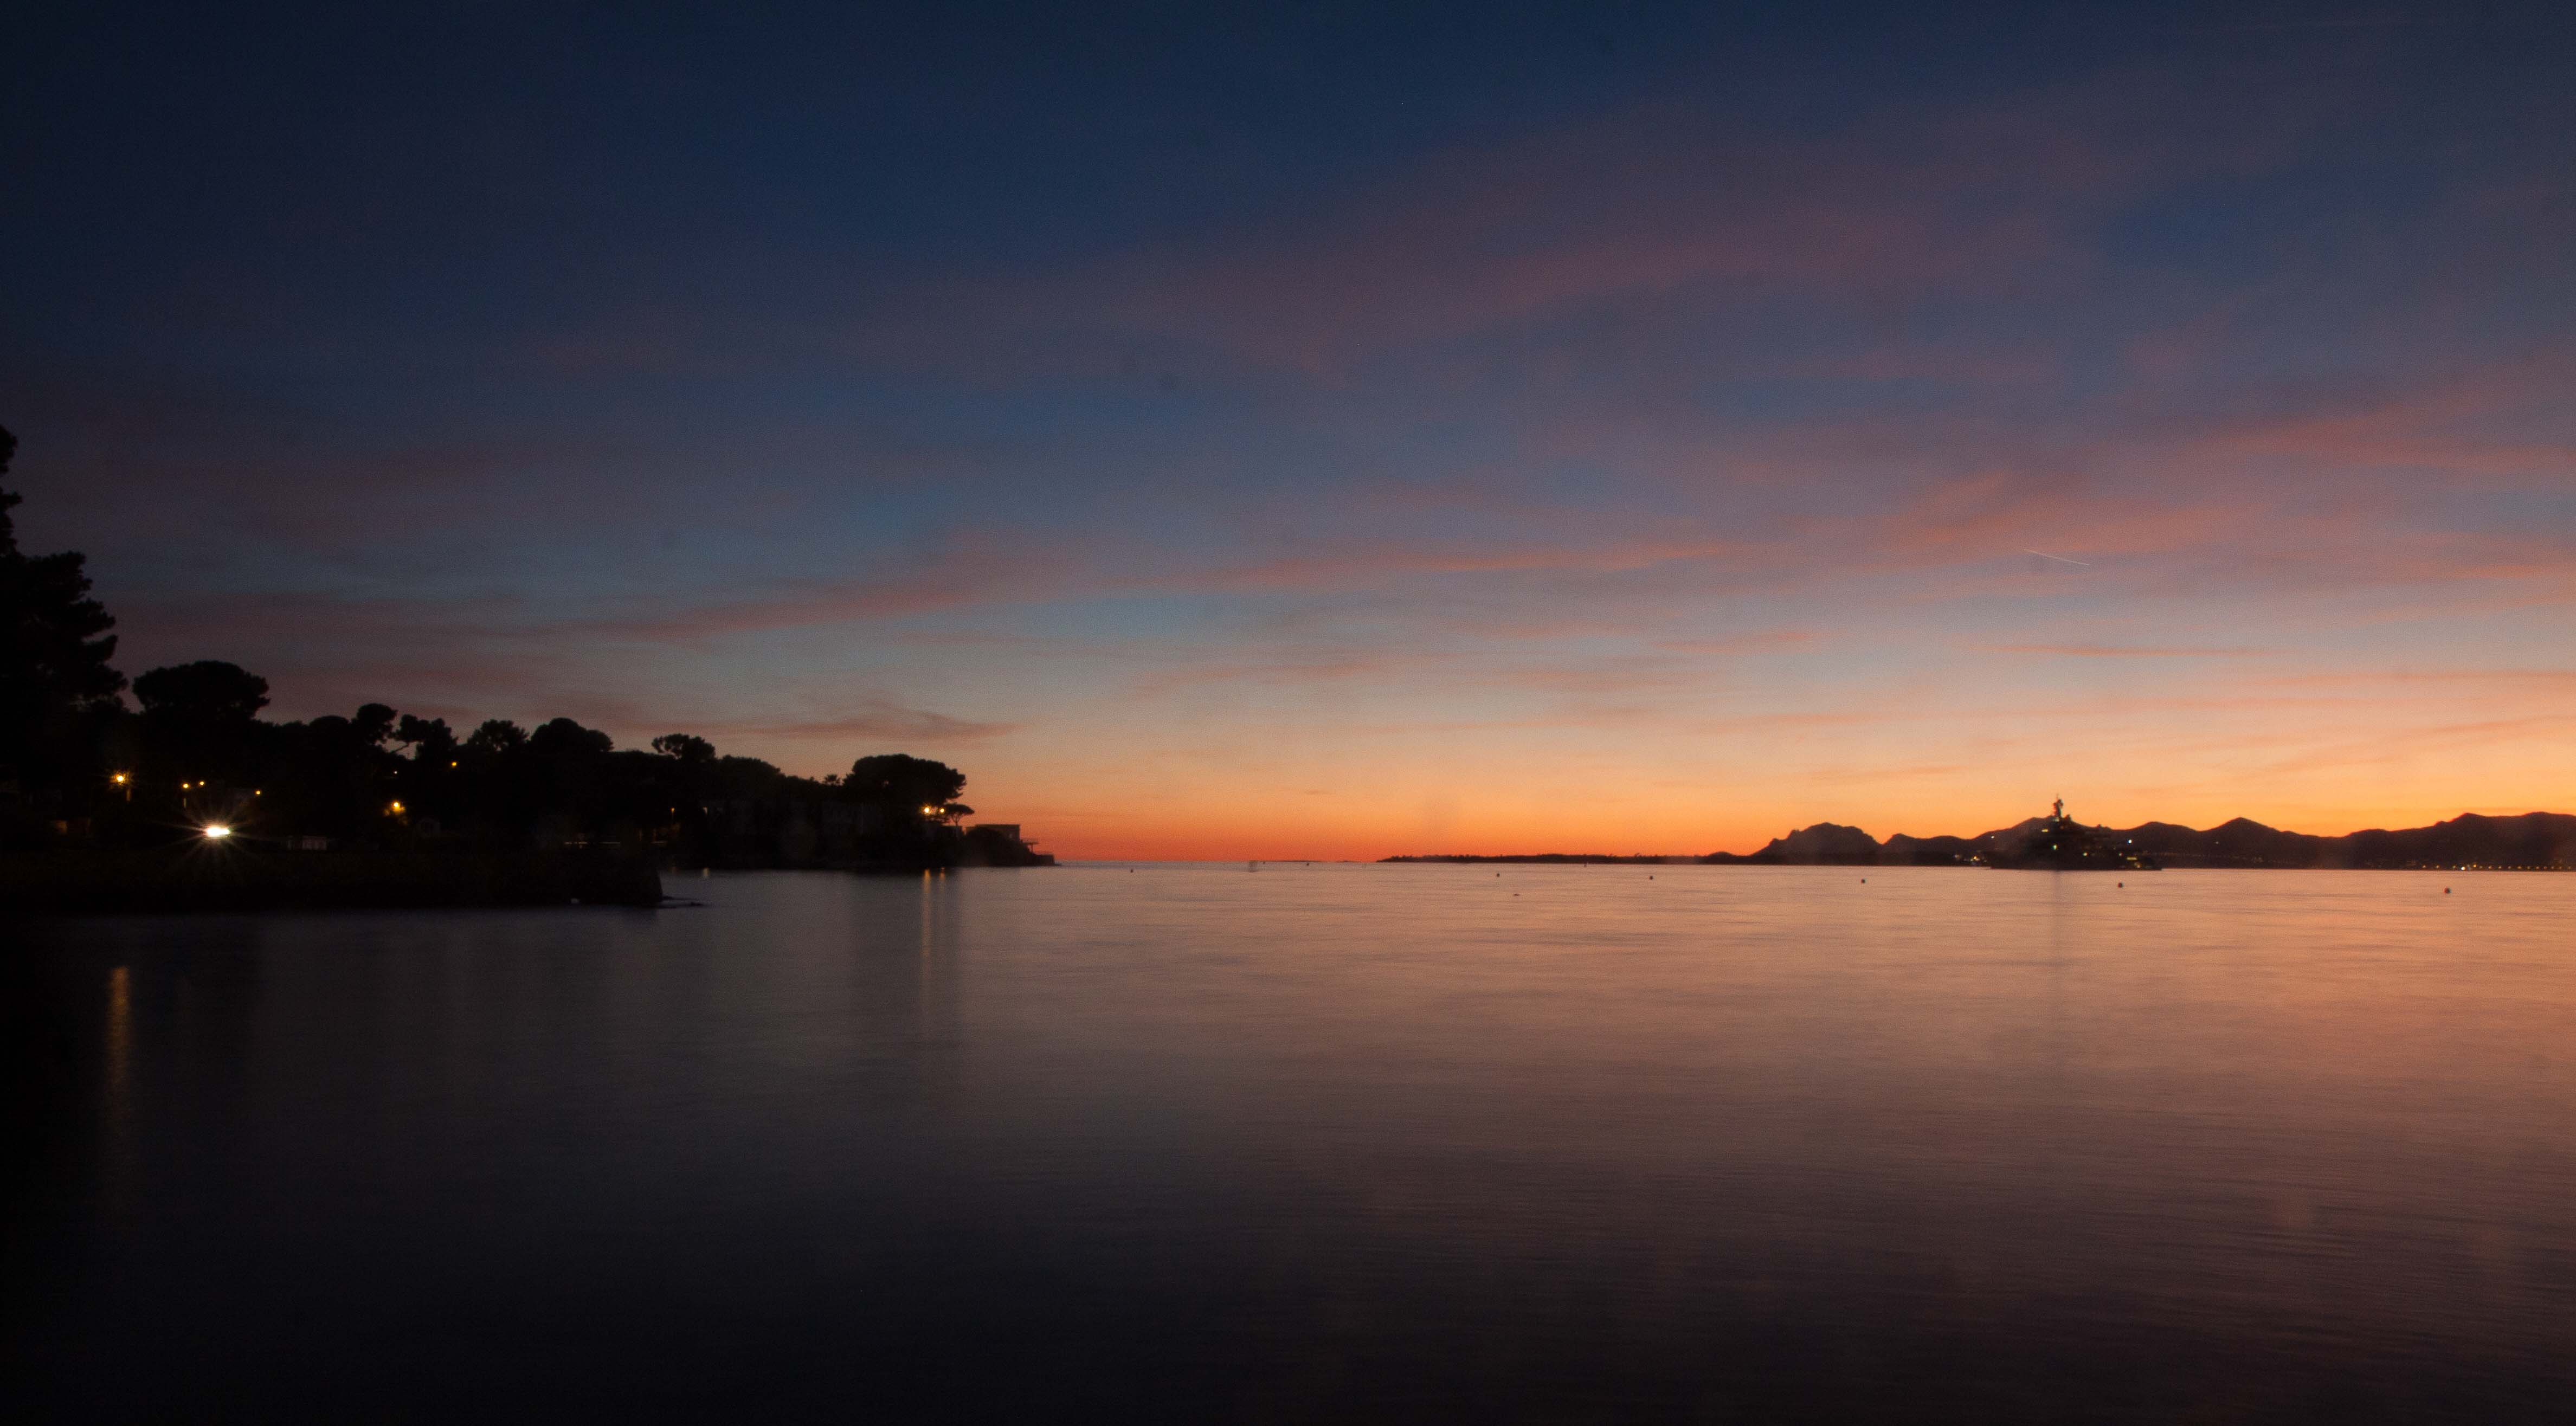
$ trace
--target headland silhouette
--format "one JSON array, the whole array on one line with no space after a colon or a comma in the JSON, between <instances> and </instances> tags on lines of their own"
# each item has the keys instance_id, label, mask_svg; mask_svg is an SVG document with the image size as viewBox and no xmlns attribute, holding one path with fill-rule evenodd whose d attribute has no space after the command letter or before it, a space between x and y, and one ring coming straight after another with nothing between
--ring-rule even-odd
<instances>
[{"instance_id":1,"label":"headland silhouette","mask_svg":"<svg viewBox=\"0 0 2576 1426\"><path fill-rule=\"evenodd\" d=\"M491 718L461 736L442 719L403 714L384 702L304 721L268 722L269 682L229 661L203 660L155 668L130 681L113 666L116 620L91 594L82 553L23 554L9 513L21 497L0 489L0 698L0 899L15 908L127 910L329 905L660 902L658 867L921 869L1052 864L1011 825L968 825L964 772L901 752L858 756L847 773L805 778L683 732L653 738L650 750L619 750L608 733L560 716L533 727ZM6 472L16 441L0 428L0 473Z\"/></svg>"},{"instance_id":2,"label":"headland silhouette","mask_svg":"<svg viewBox=\"0 0 2576 1426\"><path fill-rule=\"evenodd\" d=\"M1919 866L2076 870L2149 870L2165 867L2304 869L2443 869L2576 870L2576 815L2542 812L2501 817L2470 813L2422 828L2363 831L2329 837L2280 830L2240 817L2206 830L2157 820L2126 828L2082 824L2064 815L2061 804L2052 815L1969 836L1891 836L1883 842L1857 827L1822 822L1785 834L1750 854L1719 852L1680 856L1561 853L1497 855L1413 855L1384 858L1389 862Z\"/></svg>"}]
</instances>

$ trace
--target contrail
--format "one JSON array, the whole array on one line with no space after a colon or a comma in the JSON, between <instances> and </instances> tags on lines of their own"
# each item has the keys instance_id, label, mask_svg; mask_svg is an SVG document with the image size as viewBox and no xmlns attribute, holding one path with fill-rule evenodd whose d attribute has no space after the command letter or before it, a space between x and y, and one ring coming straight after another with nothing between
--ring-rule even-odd
<instances>
[{"instance_id":1,"label":"contrail","mask_svg":"<svg viewBox=\"0 0 2576 1426\"><path fill-rule=\"evenodd\" d=\"M2063 557L2032 549L2023 548L2022 552L2058 562L2085 568L2093 567L2087 562Z\"/></svg>"}]
</instances>

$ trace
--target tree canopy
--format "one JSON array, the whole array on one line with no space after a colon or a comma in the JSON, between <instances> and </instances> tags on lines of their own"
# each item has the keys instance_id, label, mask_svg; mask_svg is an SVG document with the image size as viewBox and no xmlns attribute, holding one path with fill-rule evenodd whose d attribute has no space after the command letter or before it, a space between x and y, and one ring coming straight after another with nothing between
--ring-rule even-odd
<instances>
[{"instance_id":1,"label":"tree canopy","mask_svg":"<svg viewBox=\"0 0 2576 1426\"><path fill-rule=\"evenodd\" d=\"M927 810L940 808L955 801L967 783L964 774L943 763L902 754L881 754L859 757L842 784L843 794L852 800L918 816Z\"/></svg>"},{"instance_id":2,"label":"tree canopy","mask_svg":"<svg viewBox=\"0 0 2576 1426\"><path fill-rule=\"evenodd\" d=\"M115 620L90 593L84 555L74 551L31 557L19 550L11 510L22 502L18 494L0 487L0 779L47 785L59 781L59 771L72 746L87 740L84 727L111 710L126 680L109 665L116 647ZM14 435L0 427L0 474L6 474L17 445Z\"/></svg>"},{"instance_id":3,"label":"tree canopy","mask_svg":"<svg viewBox=\"0 0 2576 1426\"><path fill-rule=\"evenodd\" d=\"M150 670L135 682L134 692L147 717L161 717L201 724L243 723L252 720L269 703L267 681L229 662L207 660Z\"/></svg>"},{"instance_id":4,"label":"tree canopy","mask_svg":"<svg viewBox=\"0 0 2576 1426\"><path fill-rule=\"evenodd\" d=\"M712 743L703 738L687 734L673 733L655 737L650 744L655 752L687 764L702 764L714 761L715 751Z\"/></svg>"},{"instance_id":5,"label":"tree canopy","mask_svg":"<svg viewBox=\"0 0 2576 1426\"><path fill-rule=\"evenodd\" d=\"M126 680L111 667L114 619L92 598L79 553L27 556L17 547L16 492L0 489L0 841L24 847L71 835L109 846L172 841L219 817L243 845L264 836L313 837L359 846L620 844L742 864L903 863L964 855L965 839L934 836L931 824L962 817L963 773L935 761L895 753L858 758L848 778L797 778L757 758L722 755L708 738L676 731L651 739L651 751L620 751L609 733L561 716L528 727L495 717L460 738L445 719L403 713L380 701L302 721L268 722L269 681L231 662L207 659L153 668L131 682L139 713L125 705ZM0 429L0 474L16 446Z\"/></svg>"}]
</instances>

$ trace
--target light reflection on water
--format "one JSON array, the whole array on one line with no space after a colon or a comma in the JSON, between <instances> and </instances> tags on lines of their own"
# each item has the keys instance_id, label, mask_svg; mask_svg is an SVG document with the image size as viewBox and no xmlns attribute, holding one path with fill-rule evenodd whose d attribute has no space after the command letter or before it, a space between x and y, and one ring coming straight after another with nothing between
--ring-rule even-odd
<instances>
[{"instance_id":1,"label":"light reflection on water","mask_svg":"<svg viewBox=\"0 0 2576 1426\"><path fill-rule=\"evenodd\" d=\"M73 1415L660 1415L1137 1410L1169 1416L1509 1418L1681 1414L1989 1419L2549 1416L2576 1404L2576 971L2567 948L2576 877L2181 871L2131 877L1913 870L1266 866L854 877L789 873L691 881L707 909L87 921L39 927L26 986L88 1068L52 1093L11 1241L11 1334L40 1398Z\"/></svg>"}]
</instances>

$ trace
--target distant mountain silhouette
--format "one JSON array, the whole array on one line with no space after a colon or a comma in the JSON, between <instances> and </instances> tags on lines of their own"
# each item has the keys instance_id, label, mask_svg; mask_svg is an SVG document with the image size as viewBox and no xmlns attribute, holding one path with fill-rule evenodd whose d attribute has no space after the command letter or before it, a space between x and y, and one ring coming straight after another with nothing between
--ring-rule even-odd
<instances>
[{"instance_id":1,"label":"distant mountain silhouette","mask_svg":"<svg viewBox=\"0 0 2576 1426\"><path fill-rule=\"evenodd\" d=\"M2510 817L2467 814L2420 829L2361 831L2333 838L2278 830L2241 817L2206 830L2153 821L2129 829L2091 828L2097 839L2173 867L2375 868L2482 867L2576 868L2576 815L2536 812ZM1968 838L1892 836L1882 844L1856 828L1823 822L1779 837L1752 854L1712 853L1697 860L1713 864L1796 865L1992 865L2021 859L2030 836L2048 826L2047 818L2036 818Z\"/></svg>"},{"instance_id":2,"label":"distant mountain silhouette","mask_svg":"<svg viewBox=\"0 0 2576 1426\"><path fill-rule=\"evenodd\" d=\"M2428 827L2402 830L2368 830L2331 838L2278 830L2241 817L2206 830L2156 820L2125 829L2083 825L2087 837L2104 848L2167 867L2400 869L2470 867L2576 870L2576 814L2534 812L2505 818L2469 813ZM1970 837L1893 835L1882 843L1859 828L1823 822L1785 834L1749 855L1719 852L1696 857L1551 853L1504 855L1388 856L1388 862L1497 863L1643 863L1647 864L2007 866L2048 864L2047 848L2033 843L2053 825L2050 817L2037 817Z\"/></svg>"},{"instance_id":3,"label":"distant mountain silhouette","mask_svg":"<svg viewBox=\"0 0 2576 1426\"><path fill-rule=\"evenodd\" d=\"M1818 823L1776 839L1744 861L1769 861L1787 864L1869 864L1879 862L1883 850L1880 844L1860 828L1829 823ZM1717 860L1724 853L1708 859Z\"/></svg>"}]
</instances>

